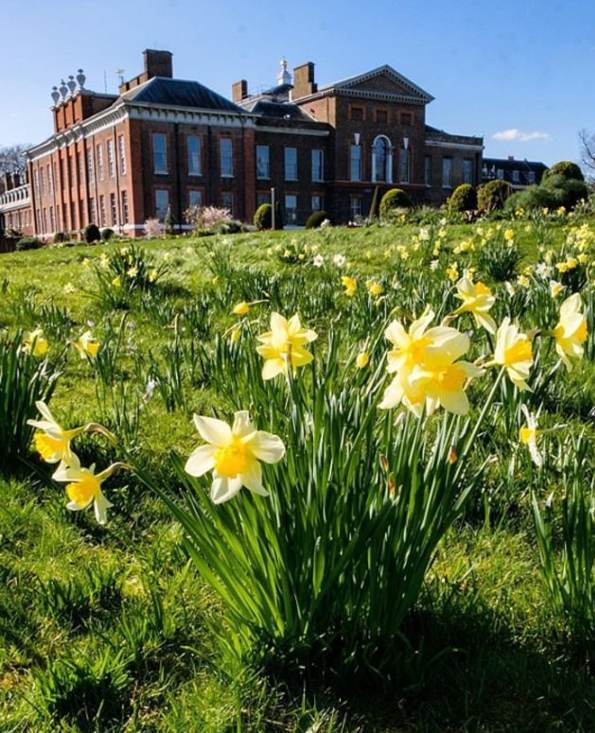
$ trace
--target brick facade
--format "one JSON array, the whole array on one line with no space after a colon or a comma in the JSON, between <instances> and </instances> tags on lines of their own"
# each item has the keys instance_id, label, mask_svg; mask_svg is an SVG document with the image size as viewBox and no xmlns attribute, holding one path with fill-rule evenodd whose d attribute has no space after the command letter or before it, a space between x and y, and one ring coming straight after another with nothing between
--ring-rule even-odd
<instances>
[{"instance_id":1,"label":"brick facade","mask_svg":"<svg viewBox=\"0 0 595 733\"><path fill-rule=\"evenodd\" d=\"M230 207L235 218L250 222L258 204L269 199L273 188L289 225L303 225L313 209L325 209L337 223L368 213L375 189L381 194L395 185L406 190L416 203L441 203L460 181L480 182L483 139L448 134L426 125L426 106L433 97L388 66L319 89L313 62L294 68L294 84L284 64L276 87L252 96L244 79L232 85L232 102L197 83L174 79L170 52L146 50L144 72L120 85L119 95L93 94L80 84L54 91L54 133L48 140L28 150L28 199L22 201L18 216L0 200L0 215L12 228L15 222L48 240L58 232L79 233L89 222L135 236L143 233L145 220L156 217L163 219L168 207L181 231L186 226L184 213L192 204Z\"/></svg>"}]
</instances>

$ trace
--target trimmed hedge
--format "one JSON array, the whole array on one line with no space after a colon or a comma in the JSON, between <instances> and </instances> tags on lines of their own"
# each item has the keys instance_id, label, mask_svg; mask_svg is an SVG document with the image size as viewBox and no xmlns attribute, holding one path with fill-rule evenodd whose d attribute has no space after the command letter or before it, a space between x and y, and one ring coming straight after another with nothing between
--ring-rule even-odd
<instances>
[{"instance_id":1,"label":"trimmed hedge","mask_svg":"<svg viewBox=\"0 0 595 733\"><path fill-rule=\"evenodd\" d=\"M305 224L305 229L314 229L319 228L324 221L330 218L327 212L323 210L319 210L311 213L307 220Z\"/></svg>"},{"instance_id":2,"label":"trimmed hedge","mask_svg":"<svg viewBox=\"0 0 595 733\"><path fill-rule=\"evenodd\" d=\"M43 246L43 242L35 237L23 237L17 241L16 246L16 251L22 251L38 249Z\"/></svg>"},{"instance_id":3,"label":"trimmed hedge","mask_svg":"<svg viewBox=\"0 0 595 733\"><path fill-rule=\"evenodd\" d=\"M580 168L576 163L569 161L561 161L556 163L544 172L543 181L551 178L555 176L560 176L567 180L584 181L584 176Z\"/></svg>"},{"instance_id":4,"label":"trimmed hedge","mask_svg":"<svg viewBox=\"0 0 595 733\"><path fill-rule=\"evenodd\" d=\"M410 208L412 204L411 200L408 194L401 189L395 188L386 192L381 198L379 210L381 219L388 219L393 211L393 210L401 208Z\"/></svg>"},{"instance_id":5,"label":"trimmed hedge","mask_svg":"<svg viewBox=\"0 0 595 733\"><path fill-rule=\"evenodd\" d=\"M97 225L93 224L88 224L83 231L83 235L86 242L89 243L100 241L101 237L100 231Z\"/></svg>"},{"instance_id":6,"label":"trimmed hedge","mask_svg":"<svg viewBox=\"0 0 595 733\"><path fill-rule=\"evenodd\" d=\"M459 212L472 211L477 208L477 194L474 188L471 184L465 183L458 186L451 195L448 201L448 209L452 212Z\"/></svg>"},{"instance_id":7,"label":"trimmed hedge","mask_svg":"<svg viewBox=\"0 0 595 733\"><path fill-rule=\"evenodd\" d=\"M502 180L494 180L481 186L477 189L478 208L484 211L489 212L503 209L506 201L511 194L512 190L510 185L506 182Z\"/></svg>"},{"instance_id":8,"label":"trimmed hedge","mask_svg":"<svg viewBox=\"0 0 595 733\"><path fill-rule=\"evenodd\" d=\"M263 203L257 208L253 218L253 224L259 231L271 229L272 225L272 207L270 203Z\"/></svg>"},{"instance_id":9,"label":"trimmed hedge","mask_svg":"<svg viewBox=\"0 0 595 733\"><path fill-rule=\"evenodd\" d=\"M114 230L110 228L105 228L101 230L101 239L104 241L109 241L115 234Z\"/></svg>"}]
</instances>

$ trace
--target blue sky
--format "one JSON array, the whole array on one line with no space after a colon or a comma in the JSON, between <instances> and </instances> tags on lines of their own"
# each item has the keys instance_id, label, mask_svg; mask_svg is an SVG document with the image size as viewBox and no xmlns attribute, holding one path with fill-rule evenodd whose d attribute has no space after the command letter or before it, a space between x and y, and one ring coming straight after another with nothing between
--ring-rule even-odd
<instances>
[{"instance_id":1,"label":"blue sky","mask_svg":"<svg viewBox=\"0 0 595 733\"><path fill-rule=\"evenodd\" d=\"M128 79L141 71L143 48L166 48L174 53L174 74L180 78L196 79L229 97L232 81L247 77L251 89L273 83L281 56L287 56L290 68L309 60L316 62L316 80L322 84L389 63L437 98L428 108L427 123L453 132L484 135L487 156L512 156L551 163L559 159L579 160L578 130L595 127L595 96L592 91L595 62L595 3L590 0L423 0L376 0L362 3L355 0L246 1L156 0L76 0L2 0L2 66L0 70L0 145L41 140L51 134L50 88L83 66L89 87L103 92L105 75L109 91L116 91L116 69L123 68Z\"/></svg>"}]
</instances>

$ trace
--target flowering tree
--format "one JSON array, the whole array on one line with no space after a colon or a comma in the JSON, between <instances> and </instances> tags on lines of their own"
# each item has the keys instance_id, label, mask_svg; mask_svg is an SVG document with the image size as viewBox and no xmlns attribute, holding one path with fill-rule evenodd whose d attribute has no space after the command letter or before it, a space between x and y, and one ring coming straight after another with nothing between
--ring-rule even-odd
<instances>
[{"instance_id":1,"label":"flowering tree","mask_svg":"<svg viewBox=\"0 0 595 733\"><path fill-rule=\"evenodd\" d=\"M213 228L223 222L227 222L232 220L231 212L225 208L220 208L213 206L193 206L186 210L185 215L186 221L190 224L197 230L208 230Z\"/></svg>"}]
</instances>

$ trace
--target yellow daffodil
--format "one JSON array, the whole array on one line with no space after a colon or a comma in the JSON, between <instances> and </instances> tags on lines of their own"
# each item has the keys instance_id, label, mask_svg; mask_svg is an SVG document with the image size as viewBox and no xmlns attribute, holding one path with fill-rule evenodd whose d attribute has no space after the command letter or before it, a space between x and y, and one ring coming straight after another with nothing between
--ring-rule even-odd
<instances>
[{"instance_id":1,"label":"yellow daffodil","mask_svg":"<svg viewBox=\"0 0 595 733\"><path fill-rule=\"evenodd\" d=\"M505 318L497 331L494 358L489 365L498 365L505 368L510 379L520 390L528 389L527 380L533 362L532 345L527 335L519 331L518 327L510 322L510 318Z\"/></svg>"},{"instance_id":2,"label":"yellow daffodil","mask_svg":"<svg viewBox=\"0 0 595 733\"><path fill-rule=\"evenodd\" d=\"M492 294L491 290L482 282L473 283L470 277L463 277L457 284L457 297L462 301L462 305L453 312L459 314L464 312L468 312L472 314L478 326L485 328L490 333L496 333L496 324L494 320L488 312L495 303L495 298Z\"/></svg>"},{"instance_id":3,"label":"yellow daffodil","mask_svg":"<svg viewBox=\"0 0 595 733\"><path fill-rule=\"evenodd\" d=\"M90 426L80 427L69 430L65 430L55 419L46 403L42 401L37 401L36 406L43 419L39 420L30 420L26 422L37 430L34 436L34 444L35 448L45 462L52 464L67 461L72 454L71 447L71 441L78 435L85 431Z\"/></svg>"},{"instance_id":4,"label":"yellow daffodil","mask_svg":"<svg viewBox=\"0 0 595 733\"><path fill-rule=\"evenodd\" d=\"M107 511L112 505L103 494L102 487L103 482L113 474L122 464L113 464L100 473L95 473L95 463L89 468L82 467L78 458L75 454L71 452L69 465L61 464L53 477L56 481L66 483L66 491L69 501L67 508L72 511L81 511L93 504L95 516L98 523L102 525L107 522Z\"/></svg>"},{"instance_id":5,"label":"yellow daffodil","mask_svg":"<svg viewBox=\"0 0 595 733\"><path fill-rule=\"evenodd\" d=\"M455 282L459 276L459 272L458 267L456 263L453 263L447 267L446 272L448 278L451 282Z\"/></svg>"},{"instance_id":6,"label":"yellow daffodil","mask_svg":"<svg viewBox=\"0 0 595 733\"><path fill-rule=\"evenodd\" d=\"M359 352L356 358L356 365L358 369L363 369L368 366L370 359L368 352L364 350L364 351Z\"/></svg>"},{"instance_id":7,"label":"yellow daffodil","mask_svg":"<svg viewBox=\"0 0 595 733\"><path fill-rule=\"evenodd\" d=\"M309 343L313 342L317 337L316 332L302 327L298 315L294 315L288 320L278 313L274 312L270 318L271 330L257 337L262 345L257 347L257 351L265 360L262 371L263 380L267 380L286 372L290 366L295 369L309 364L314 356L304 347Z\"/></svg>"},{"instance_id":8,"label":"yellow daffodil","mask_svg":"<svg viewBox=\"0 0 595 733\"><path fill-rule=\"evenodd\" d=\"M199 477L210 471L214 472L211 490L211 500L216 504L222 503L234 497L243 486L262 497L269 495L262 483L262 470L260 462L272 464L281 460L285 453L285 446L279 437L268 432L257 430L251 421L247 411L237 411L232 426L219 419L195 415L194 422L199 434L206 444L195 449L188 459L185 468L186 472L195 477Z\"/></svg>"},{"instance_id":9,"label":"yellow daffodil","mask_svg":"<svg viewBox=\"0 0 595 733\"><path fill-rule=\"evenodd\" d=\"M526 424L519 429L519 441L528 448L531 457L536 466L541 466L543 462L542 457L537 447L537 437L539 432L537 428L537 417L530 414L525 404L523 404L521 408L526 418Z\"/></svg>"},{"instance_id":10,"label":"yellow daffodil","mask_svg":"<svg viewBox=\"0 0 595 733\"><path fill-rule=\"evenodd\" d=\"M559 321L554 330L554 335L556 343L556 351L569 371L572 367L571 358L582 359L584 349L583 345L587 338L587 321L582 309L580 294L574 293L563 302L560 308L560 316Z\"/></svg>"},{"instance_id":11,"label":"yellow daffodil","mask_svg":"<svg viewBox=\"0 0 595 733\"><path fill-rule=\"evenodd\" d=\"M233 315L241 316L245 316L249 312L251 307L249 303L242 301L235 305L232 310Z\"/></svg>"},{"instance_id":12,"label":"yellow daffodil","mask_svg":"<svg viewBox=\"0 0 595 733\"><path fill-rule=\"evenodd\" d=\"M504 233L504 237L506 241L510 242L514 240L514 230L510 228L507 228Z\"/></svg>"},{"instance_id":13,"label":"yellow daffodil","mask_svg":"<svg viewBox=\"0 0 595 733\"><path fill-rule=\"evenodd\" d=\"M577 259L580 264L584 265L588 262L588 258L587 254L583 253L579 253L581 254L578 254Z\"/></svg>"},{"instance_id":14,"label":"yellow daffodil","mask_svg":"<svg viewBox=\"0 0 595 733\"><path fill-rule=\"evenodd\" d=\"M526 275L522 275L518 277L518 281L519 286L524 287L529 287L530 283L529 279Z\"/></svg>"},{"instance_id":15,"label":"yellow daffodil","mask_svg":"<svg viewBox=\"0 0 595 733\"><path fill-rule=\"evenodd\" d=\"M346 275L341 277L341 282L344 288L344 294L348 297L352 297L356 294L357 288L357 280L354 278Z\"/></svg>"},{"instance_id":16,"label":"yellow daffodil","mask_svg":"<svg viewBox=\"0 0 595 733\"><path fill-rule=\"evenodd\" d=\"M95 359L99 350L101 345L99 341L93 336L91 331L86 331L78 340L73 342L73 347L79 352L81 359L87 359L85 358Z\"/></svg>"},{"instance_id":17,"label":"yellow daffodil","mask_svg":"<svg viewBox=\"0 0 595 733\"><path fill-rule=\"evenodd\" d=\"M43 358L47 353L49 349L49 345L47 340L44 336L42 328L38 328L26 334L23 344L23 349L27 352L38 358Z\"/></svg>"},{"instance_id":18,"label":"yellow daffodil","mask_svg":"<svg viewBox=\"0 0 595 733\"><path fill-rule=\"evenodd\" d=\"M158 278L159 274L157 270L155 269L151 269L148 274L148 279L150 283L155 283Z\"/></svg>"},{"instance_id":19,"label":"yellow daffodil","mask_svg":"<svg viewBox=\"0 0 595 733\"><path fill-rule=\"evenodd\" d=\"M122 287L122 280L120 276L115 276L111 282L113 286L113 287L118 289Z\"/></svg>"},{"instance_id":20,"label":"yellow daffodil","mask_svg":"<svg viewBox=\"0 0 595 733\"><path fill-rule=\"evenodd\" d=\"M236 325L236 326L232 327L230 331L229 332L229 337L231 344L235 344L239 342L241 337L241 329L240 327Z\"/></svg>"},{"instance_id":21,"label":"yellow daffodil","mask_svg":"<svg viewBox=\"0 0 595 733\"><path fill-rule=\"evenodd\" d=\"M371 279L366 282L366 288L368 292L371 296L375 298L379 298L384 292L384 287L380 283L376 281Z\"/></svg>"},{"instance_id":22,"label":"yellow daffodil","mask_svg":"<svg viewBox=\"0 0 595 733\"><path fill-rule=\"evenodd\" d=\"M557 281L553 280L549 282L550 294L552 298L556 298L560 294L563 289L563 285Z\"/></svg>"},{"instance_id":23,"label":"yellow daffodil","mask_svg":"<svg viewBox=\"0 0 595 733\"><path fill-rule=\"evenodd\" d=\"M130 267L127 271L127 275L130 279L134 279L138 274L138 269L135 267Z\"/></svg>"},{"instance_id":24,"label":"yellow daffodil","mask_svg":"<svg viewBox=\"0 0 595 733\"><path fill-rule=\"evenodd\" d=\"M456 361L469 349L469 339L454 328L442 326L427 329L434 316L433 312L428 310L418 319L412 323L408 333L400 322L394 320L387 328L384 335L395 347L387 355L387 371L396 375L385 391L380 407L386 410L402 403L419 417L425 404L430 413L441 405L447 410L462 414L468 410L468 403L463 393L467 380L481 373L472 364Z\"/></svg>"}]
</instances>

